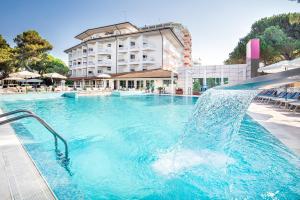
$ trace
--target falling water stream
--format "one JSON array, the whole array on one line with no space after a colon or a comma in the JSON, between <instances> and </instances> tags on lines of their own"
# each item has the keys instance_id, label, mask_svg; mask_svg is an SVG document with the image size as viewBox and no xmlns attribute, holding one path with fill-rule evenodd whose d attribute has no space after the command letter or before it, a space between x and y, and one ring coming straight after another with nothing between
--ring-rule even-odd
<instances>
[{"instance_id":1,"label":"falling water stream","mask_svg":"<svg viewBox=\"0 0 300 200\"><path fill-rule=\"evenodd\" d=\"M210 89L200 96L195 106L195 108L189 120L186 125L185 131L178 144L165 154L160 155L160 159L153 165L155 169L164 174L176 173L183 169L187 169L200 164L208 164L225 166L235 161L230 156L231 144L239 130L241 122L253 98L257 95L258 91L256 90L228 90Z\"/></svg>"}]
</instances>

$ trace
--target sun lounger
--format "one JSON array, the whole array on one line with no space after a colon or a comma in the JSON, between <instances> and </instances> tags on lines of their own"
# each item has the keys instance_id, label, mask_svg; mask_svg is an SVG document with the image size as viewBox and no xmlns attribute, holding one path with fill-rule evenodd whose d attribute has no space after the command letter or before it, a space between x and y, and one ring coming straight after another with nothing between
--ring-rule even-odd
<instances>
[{"instance_id":1,"label":"sun lounger","mask_svg":"<svg viewBox=\"0 0 300 200\"><path fill-rule=\"evenodd\" d=\"M296 112L300 107L300 101L298 100L299 101L291 102L289 103L290 107L289 105L289 110L294 111L292 112Z\"/></svg>"},{"instance_id":2,"label":"sun lounger","mask_svg":"<svg viewBox=\"0 0 300 200\"><path fill-rule=\"evenodd\" d=\"M296 95L299 93L294 92L292 93L288 93L283 97L279 98L275 98L273 99L274 103L274 106L278 106L280 107L283 103L288 101L289 100L295 100L293 101L297 100L298 96ZM296 96L295 98L293 97Z\"/></svg>"}]
</instances>

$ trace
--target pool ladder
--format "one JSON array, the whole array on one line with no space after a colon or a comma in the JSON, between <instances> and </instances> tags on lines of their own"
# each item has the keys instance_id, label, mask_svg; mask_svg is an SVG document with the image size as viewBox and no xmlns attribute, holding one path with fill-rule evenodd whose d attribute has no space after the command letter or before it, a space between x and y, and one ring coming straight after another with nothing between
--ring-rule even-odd
<instances>
[{"instance_id":1,"label":"pool ladder","mask_svg":"<svg viewBox=\"0 0 300 200\"><path fill-rule=\"evenodd\" d=\"M69 157L68 156L69 152L68 149L68 145L65 139L60 135L53 129L51 128L49 124L48 124L42 119L31 111L22 109L19 109L17 110L5 113L0 115L0 118L12 115L19 113L25 113L27 114L20 115L1 121L0 120L0 125L2 125L25 118L34 118L39 122L50 132L51 132L54 137L55 145L55 149L57 153L58 151L57 147L58 145L58 140L59 138L64 145L65 149L65 161L69 161Z\"/></svg>"}]
</instances>

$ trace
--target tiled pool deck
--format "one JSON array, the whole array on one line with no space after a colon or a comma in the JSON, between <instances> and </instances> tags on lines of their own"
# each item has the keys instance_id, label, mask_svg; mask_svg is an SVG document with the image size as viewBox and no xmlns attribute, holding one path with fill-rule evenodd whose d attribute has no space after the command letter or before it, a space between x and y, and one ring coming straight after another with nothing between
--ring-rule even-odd
<instances>
[{"instance_id":1,"label":"tiled pool deck","mask_svg":"<svg viewBox=\"0 0 300 200\"><path fill-rule=\"evenodd\" d=\"M292 112L285 109L279 108L272 105L267 105L255 103L252 103L248 109L248 113L251 117L265 128L271 133L275 136L284 144L288 147L295 153L300 157L300 113Z\"/></svg>"},{"instance_id":2,"label":"tiled pool deck","mask_svg":"<svg viewBox=\"0 0 300 200\"><path fill-rule=\"evenodd\" d=\"M0 199L3 200L13 199L16 200L42 200L46 199L49 200L56 199L54 195L41 175L37 169L35 165L25 150L16 135L14 131L10 125L4 125L0 127Z\"/></svg>"}]
</instances>

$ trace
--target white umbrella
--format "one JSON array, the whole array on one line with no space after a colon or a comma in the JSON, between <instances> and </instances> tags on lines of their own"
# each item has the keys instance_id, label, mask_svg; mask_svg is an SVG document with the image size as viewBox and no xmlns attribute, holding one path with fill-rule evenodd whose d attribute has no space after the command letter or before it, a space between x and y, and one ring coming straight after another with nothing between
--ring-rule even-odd
<instances>
[{"instance_id":1,"label":"white umbrella","mask_svg":"<svg viewBox=\"0 0 300 200\"><path fill-rule=\"evenodd\" d=\"M11 77L17 77L26 79L31 78L36 78L41 76L39 74L27 71L20 71L22 72L18 72L14 73L8 75Z\"/></svg>"},{"instance_id":2,"label":"white umbrella","mask_svg":"<svg viewBox=\"0 0 300 200\"><path fill-rule=\"evenodd\" d=\"M11 80L22 81L25 79L18 77L8 77L3 80Z\"/></svg>"},{"instance_id":3,"label":"white umbrella","mask_svg":"<svg viewBox=\"0 0 300 200\"><path fill-rule=\"evenodd\" d=\"M8 76L13 77L17 77L26 79L31 78L36 78L41 76L39 74L27 71L22 71L20 72L13 73ZM25 92L27 93L27 86L26 84Z\"/></svg>"},{"instance_id":4,"label":"white umbrella","mask_svg":"<svg viewBox=\"0 0 300 200\"><path fill-rule=\"evenodd\" d=\"M44 74L43 77L46 77L54 79L67 79L67 77L57 73L46 73L48 74Z\"/></svg>"},{"instance_id":5,"label":"white umbrella","mask_svg":"<svg viewBox=\"0 0 300 200\"><path fill-rule=\"evenodd\" d=\"M19 80L19 82L33 83L39 83L44 82L42 80L38 79L29 79L25 80Z\"/></svg>"},{"instance_id":6,"label":"white umbrella","mask_svg":"<svg viewBox=\"0 0 300 200\"><path fill-rule=\"evenodd\" d=\"M99 74L95 77L102 78L111 78L111 75L102 73L100 74Z\"/></svg>"}]
</instances>

